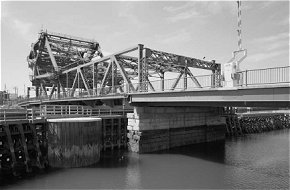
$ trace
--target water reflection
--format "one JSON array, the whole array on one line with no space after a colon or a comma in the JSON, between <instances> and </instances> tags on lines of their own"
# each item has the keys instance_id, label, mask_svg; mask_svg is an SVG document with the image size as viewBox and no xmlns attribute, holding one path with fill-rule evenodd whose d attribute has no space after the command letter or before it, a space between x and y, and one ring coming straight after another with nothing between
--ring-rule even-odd
<instances>
[{"instance_id":1,"label":"water reflection","mask_svg":"<svg viewBox=\"0 0 290 190\"><path fill-rule=\"evenodd\" d=\"M225 142L226 141L222 140L220 141L208 143L203 143L178 147L173 148L169 150L165 150L152 153L150 154L173 154L184 155L197 158L201 158L201 159L219 163L224 163L225 161Z\"/></svg>"},{"instance_id":2,"label":"water reflection","mask_svg":"<svg viewBox=\"0 0 290 190\"><path fill-rule=\"evenodd\" d=\"M114 150L112 151L106 151L101 153L101 157L99 162L98 163L91 166L89 167L98 168L115 168L124 167L128 167L129 163L129 159L127 155L127 151L125 150Z\"/></svg>"},{"instance_id":3,"label":"water reflection","mask_svg":"<svg viewBox=\"0 0 290 190\"><path fill-rule=\"evenodd\" d=\"M129 159L129 163L130 163L126 169L126 189L138 188L142 188L141 181L141 177L140 167L140 155L136 153L128 153L127 156Z\"/></svg>"}]
</instances>

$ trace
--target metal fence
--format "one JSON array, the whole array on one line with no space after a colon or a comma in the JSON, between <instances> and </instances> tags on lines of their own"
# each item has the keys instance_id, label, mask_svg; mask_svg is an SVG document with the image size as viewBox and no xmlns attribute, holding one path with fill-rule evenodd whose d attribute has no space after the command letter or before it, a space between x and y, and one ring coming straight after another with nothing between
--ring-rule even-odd
<instances>
[{"instance_id":1,"label":"metal fence","mask_svg":"<svg viewBox=\"0 0 290 190\"><path fill-rule=\"evenodd\" d=\"M287 67L283 67L269 68L263 69L247 70L239 72L238 73L240 77L239 84L241 86L259 85L276 84L281 84L290 83L290 72L289 70L290 66L285 66Z\"/></svg>"}]
</instances>

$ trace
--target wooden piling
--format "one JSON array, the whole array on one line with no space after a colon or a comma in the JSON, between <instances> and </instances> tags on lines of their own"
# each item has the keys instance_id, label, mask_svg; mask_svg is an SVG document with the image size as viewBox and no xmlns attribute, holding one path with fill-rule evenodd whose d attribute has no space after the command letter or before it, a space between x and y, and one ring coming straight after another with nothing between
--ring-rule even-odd
<instances>
[{"instance_id":1,"label":"wooden piling","mask_svg":"<svg viewBox=\"0 0 290 190\"><path fill-rule=\"evenodd\" d=\"M63 119L48 119L48 123L49 127L48 132L48 153L49 165L53 167L63 168L64 167L79 167L91 165L98 162L100 158L101 142L102 131L101 120L100 118L67 118Z\"/></svg>"}]
</instances>

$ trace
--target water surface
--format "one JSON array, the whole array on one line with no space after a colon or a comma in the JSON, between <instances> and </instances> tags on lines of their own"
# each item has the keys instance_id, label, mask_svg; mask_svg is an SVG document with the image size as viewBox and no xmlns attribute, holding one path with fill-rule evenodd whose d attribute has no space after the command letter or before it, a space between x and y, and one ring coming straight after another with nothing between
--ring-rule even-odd
<instances>
[{"instance_id":1,"label":"water surface","mask_svg":"<svg viewBox=\"0 0 290 190\"><path fill-rule=\"evenodd\" d=\"M259 134L251 134L244 137L239 137L216 143L200 144L176 148L169 150L146 154L142 154L130 153L122 151L116 152L108 152L104 155L99 164L91 167L85 168L51 170L46 173L38 174L32 177L27 177L20 180L6 181L4 185L0 186L0 189L94 189L99 188L104 189L162 189L200 189L200 188L213 189L289 189L289 129L275 131Z\"/></svg>"}]
</instances>

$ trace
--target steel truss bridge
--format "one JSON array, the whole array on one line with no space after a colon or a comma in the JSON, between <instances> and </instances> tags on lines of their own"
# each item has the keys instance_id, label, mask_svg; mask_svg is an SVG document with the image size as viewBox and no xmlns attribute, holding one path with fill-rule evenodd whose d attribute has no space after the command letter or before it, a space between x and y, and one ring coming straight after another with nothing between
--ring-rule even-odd
<instances>
[{"instance_id":1,"label":"steel truss bridge","mask_svg":"<svg viewBox=\"0 0 290 190\"><path fill-rule=\"evenodd\" d=\"M227 90L248 89L253 87L258 90L267 86L274 89L277 84L286 86L289 93L289 67L282 67L242 71L238 72L239 78L238 85L233 89L228 89L223 86L223 77L221 71L221 64L211 61L207 61L160 51L151 49L141 44L132 47L107 56L103 56L99 43L95 41L41 30L38 40L32 44L31 52L27 58L29 67L32 71L31 80L36 92L36 99L44 101L51 102L85 99L123 98L128 96L137 98L144 97L143 102L153 102L158 93L164 93L160 98L175 96L176 92L195 91L213 93L209 98L214 96L213 90ZM195 69L200 69L212 71L210 75L195 76L192 71ZM165 73L174 73L174 79L165 79ZM287 94L283 90L283 102L287 102ZM188 94L178 97L181 98L191 96ZM199 95L205 97L207 96L203 93ZM223 94L219 91L219 97ZM255 92L258 96L261 92ZM270 101L276 101L272 97ZM242 98L241 101L247 101Z\"/></svg>"}]
</instances>

